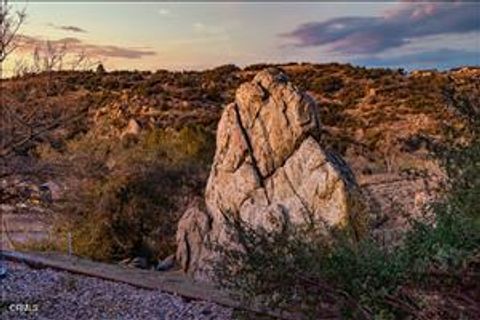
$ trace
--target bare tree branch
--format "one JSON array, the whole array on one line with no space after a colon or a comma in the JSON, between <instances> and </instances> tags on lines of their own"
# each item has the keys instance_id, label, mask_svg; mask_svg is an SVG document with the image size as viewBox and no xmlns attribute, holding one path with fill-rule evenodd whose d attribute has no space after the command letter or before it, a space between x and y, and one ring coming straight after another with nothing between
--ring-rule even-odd
<instances>
[{"instance_id":1,"label":"bare tree branch","mask_svg":"<svg viewBox=\"0 0 480 320\"><path fill-rule=\"evenodd\" d=\"M8 56L18 47L14 40L20 28L25 21L26 17L26 9L18 10L14 11L11 5L9 5L8 0L1 0L0 5L0 63L3 63Z\"/></svg>"},{"instance_id":2,"label":"bare tree branch","mask_svg":"<svg viewBox=\"0 0 480 320\"><path fill-rule=\"evenodd\" d=\"M44 43L40 43L35 46L30 60L21 58L16 60L13 70L13 76L20 77L29 74L35 74L43 72L50 73L54 71L70 70L71 71L80 71L89 70L101 63L101 60L92 60L88 53L84 50L76 52L68 47L67 42L55 43L47 40Z\"/></svg>"}]
</instances>

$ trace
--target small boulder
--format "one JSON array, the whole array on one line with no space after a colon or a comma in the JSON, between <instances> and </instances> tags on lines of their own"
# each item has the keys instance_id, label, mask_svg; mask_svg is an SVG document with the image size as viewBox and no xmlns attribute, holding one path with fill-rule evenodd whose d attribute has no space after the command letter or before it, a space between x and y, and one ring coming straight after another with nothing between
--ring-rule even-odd
<instances>
[{"instance_id":1,"label":"small boulder","mask_svg":"<svg viewBox=\"0 0 480 320\"><path fill-rule=\"evenodd\" d=\"M171 269L175 266L175 255L173 254L164 259L159 261L155 269L158 271L167 271Z\"/></svg>"},{"instance_id":2,"label":"small boulder","mask_svg":"<svg viewBox=\"0 0 480 320\"><path fill-rule=\"evenodd\" d=\"M128 135L131 136L136 136L140 134L141 128L137 121L134 119L130 119L127 126L124 130L121 135L122 138Z\"/></svg>"},{"instance_id":3,"label":"small boulder","mask_svg":"<svg viewBox=\"0 0 480 320\"><path fill-rule=\"evenodd\" d=\"M147 269L148 265L148 262L146 258L144 257L135 257L130 261L129 266L136 268L145 269Z\"/></svg>"},{"instance_id":4,"label":"small boulder","mask_svg":"<svg viewBox=\"0 0 480 320\"><path fill-rule=\"evenodd\" d=\"M45 200L51 201L55 201L60 199L62 195L62 189L59 185L52 181L47 182L40 185L40 190L44 192L44 196Z\"/></svg>"}]
</instances>

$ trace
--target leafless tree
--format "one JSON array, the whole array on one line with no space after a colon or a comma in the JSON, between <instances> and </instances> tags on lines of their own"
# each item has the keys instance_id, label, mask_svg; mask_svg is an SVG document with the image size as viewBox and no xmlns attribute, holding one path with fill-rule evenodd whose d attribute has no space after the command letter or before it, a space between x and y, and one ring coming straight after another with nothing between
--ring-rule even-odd
<instances>
[{"instance_id":1,"label":"leafless tree","mask_svg":"<svg viewBox=\"0 0 480 320\"><path fill-rule=\"evenodd\" d=\"M30 69L31 65L24 59L20 58L14 61L14 64L12 70L12 74L15 76L22 76L27 74L30 73Z\"/></svg>"},{"instance_id":2,"label":"leafless tree","mask_svg":"<svg viewBox=\"0 0 480 320\"><path fill-rule=\"evenodd\" d=\"M60 127L76 121L77 119L82 117L86 109L81 107L78 112L71 114L63 110L65 115L52 115L48 108L36 108L29 110L29 106L23 104L16 99L11 99L11 94L7 94L2 97L0 112L2 113L2 123L0 126L0 160L5 159L10 156L15 154L16 150L32 143L33 140L38 140ZM44 84L45 94L49 94L50 90L56 91L56 84L54 80L55 71L59 71L64 69L71 70L85 70L90 69L97 63L92 63L86 52L70 53L65 43L47 42L43 45L37 46L33 51L31 59L25 58L20 58L15 63L13 72L15 76L22 76L32 74L47 72L46 83Z\"/></svg>"},{"instance_id":3,"label":"leafless tree","mask_svg":"<svg viewBox=\"0 0 480 320\"><path fill-rule=\"evenodd\" d=\"M5 60L17 47L15 41L15 37L26 18L25 8L21 10L14 10L12 6L8 2L8 0L0 0L0 64L2 64Z\"/></svg>"},{"instance_id":4,"label":"leafless tree","mask_svg":"<svg viewBox=\"0 0 480 320\"><path fill-rule=\"evenodd\" d=\"M51 72L55 70L62 70L64 60L67 53L67 44L65 43L58 45L53 44L51 41L46 41L44 49L38 49L38 46L35 50L34 59L34 63L39 67L40 71L44 71Z\"/></svg>"},{"instance_id":5,"label":"leafless tree","mask_svg":"<svg viewBox=\"0 0 480 320\"><path fill-rule=\"evenodd\" d=\"M16 49L15 38L21 26L24 22L26 17L25 9L19 11L14 9L9 5L8 0L0 0L0 82L3 74L3 64L7 57ZM3 146L10 142L12 133L10 129L14 125L5 126L4 124L8 123L10 124L16 121L16 117L12 113L3 98L3 95L0 95L0 116L2 120L0 124L1 132L0 144Z\"/></svg>"},{"instance_id":6,"label":"leafless tree","mask_svg":"<svg viewBox=\"0 0 480 320\"><path fill-rule=\"evenodd\" d=\"M59 116L57 111L49 111L49 108L29 108L21 102L22 98L18 99L9 94L0 94L0 167L7 163L10 156L15 155L16 150L30 144L32 140L40 139L56 128L78 119L82 117L86 109L82 107L77 113L71 114L61 109L66 113ZM67 43L52 42L48 41L43 44L39 43L33 51L31 59L23 57L16 61L14 67L14 75L23 75L44 72L48 72L49 76L46 88L49 89L53 72L66 68L72 70L87 70L95 65L85 51L77 52L67 47ZM22 44L15 40L26 17L25 9L17 10L9 4L7 0L0 0L0 79L2 75L1 67L8 56ZM4 80L0 80L0 85L4 85ZM26 95L20 91L20 95Z\"/></svg>"},{"instance_id":7,"label":"leafless tree","mask_svg":"<svg viewBox=\"0 0 480 320\"><path fill-rule=\"evenodd\" d=\"M85 50L81 50L83 51L78 52L71 58L69 63L70 65L70 70L74 71L77 70L88 70L102 63L101 62L100 60L94 60L89 56Z\"/></svg>"},{"instance_id":8,"label":"leafless tree","mask_svg":"<svg viewBox=\"0 0 480 320\"><path fill-rule=\"evenodd\" d=\"M36 45L32 52L31 59L20 58L15 61L13 69L13 76L20 77L29 74L36 74L46 72L52 74L53 71L60 71L64 70L75 71L80 71L89 70L98 65L101 61L97 60L93 60L85 50L76 51L72 48L69 48L66 42L59 43L48 41Z\"/></svg>"}]
</instances>

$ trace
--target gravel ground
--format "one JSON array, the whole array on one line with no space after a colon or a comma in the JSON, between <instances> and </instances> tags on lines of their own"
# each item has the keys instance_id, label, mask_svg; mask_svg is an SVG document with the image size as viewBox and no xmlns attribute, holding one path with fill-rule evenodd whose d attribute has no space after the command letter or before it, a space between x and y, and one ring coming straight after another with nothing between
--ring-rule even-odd
<instances>
[{"instance_id":1,"label":"gravel ground","mask_svg":"<svg viewBox=\"0 0 480 320\"><path fill-rule=\"evenodd\" d=\"M199 301L189 301L181 297L161 292L141 289L125 284L102 280L96 278L72 274L67 272L61 272L50 269L33 269L24 264L9 262L2 262L7 265L8 271L6 277L0 280L1 299L0 308L0 316L1 320L14 319L69 319L119 319L123 320L134 319L232 319L232 310L212 303ZM11 310L17 308L21 310ZM30 311L22 311L26 309Z\"/></svg>"}]
</instances>

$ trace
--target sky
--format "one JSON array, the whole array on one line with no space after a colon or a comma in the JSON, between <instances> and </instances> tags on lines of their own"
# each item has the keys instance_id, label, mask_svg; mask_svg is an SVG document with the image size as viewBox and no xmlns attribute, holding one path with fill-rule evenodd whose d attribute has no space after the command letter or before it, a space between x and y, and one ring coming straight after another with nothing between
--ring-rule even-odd
<instances>
[{"instance_id":1,"label":"sky","mask_svg":"<svg viewBox=\"0 0 480 320\"><path fill-rule=\"evenodd\" d=\"M188 3L184 2L107 2L103 3L85 2L43 2L15 3L15 7L26 6L27 20L21 29L17 40L21 47L8 59L5 69L11 68L15 61L31 56L34 47L43 45L47 39L57 45L65 43L71 52L85 52L93 59L100 60L108 70L117 69L155 70L160 69L179 70L204 69L231 63L241 66L258 63L305 62L338 62L373 67L386 67L412 69L445 69L468 65L480 65L480 2L392 2L337 2L325 2L285 3L265 2L261 3L233 2Z\"/></svg>"}]
</instances>

